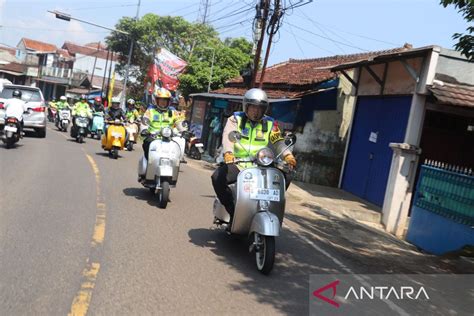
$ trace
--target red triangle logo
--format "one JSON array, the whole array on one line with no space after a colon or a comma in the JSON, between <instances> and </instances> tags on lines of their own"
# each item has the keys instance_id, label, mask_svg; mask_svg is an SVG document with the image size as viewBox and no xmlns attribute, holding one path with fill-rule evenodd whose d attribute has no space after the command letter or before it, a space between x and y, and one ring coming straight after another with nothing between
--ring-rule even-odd
<instances>
[{"instance_id":1,"label":"red triangle logo","mask_svg":"<svg viewBox=\"0 0 474 316\"><path fill-rule=\"evenodd\" d=\"M313 294L316 297L338 308L339 308L340 304L333 300L336 295L336 289L337 285L341 282L338 280L335 281L330 283L314 291ZM328 298L328 297L322 295L321 293L332 288L332 298Z\"/></svg>"}]
</instances>

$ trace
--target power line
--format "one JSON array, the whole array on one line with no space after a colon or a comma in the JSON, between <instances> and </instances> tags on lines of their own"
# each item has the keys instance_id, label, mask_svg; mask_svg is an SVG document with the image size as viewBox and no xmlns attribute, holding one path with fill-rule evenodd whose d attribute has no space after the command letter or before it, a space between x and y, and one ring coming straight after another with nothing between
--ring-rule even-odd
<instances>
[{"instance_id":1,"label":"power line","mask_svg":"<svg viewBox=\"0 0 474 316\"><path fill-rule=\"evenodd\" d=\"M363 51L368 51L366 52L370 51L356 46L347 44L333 39L327 37L310 31L308 30L287 22L287 24L288 24L298 29L316 36L329 40L331 40L340 44L346 46L357 49Z\"/></svg>"},{"instance_id":2,"label":"power line","mask_svg":"<svg viewBox=\"0 0 474 316\"><path fill-rule=\"evenodd\" d=\"M331 40L336 47L337 47L345 54L346 52L341 46L330 37L329 36L322 28L311 19L303 12L302 13L304 16L305 17L311 21L313 25L317 27L321 32Z\"/></svg>"},{"instance_id":3,"label":"power line","mask_svg":"<svg viewBox=\"0 0 474 316\"><path fill-rule=\"evenodd\" d=\"M209 23L213 23L217 21L231 17L236 15L241 14L254 9L254 6L248 7L248 5L246 5L225 15L210 21L209 22Z\"/></svg>"},{"instance_id":4,"label":"power line","mask_svg":"<svg viewBox=\"0 0 474 316\"><path fill-rule=\"evenodd\" d=\"M300 44L295 35L291 26L290 24L290 31L293 36L298 47L300 51L304 58L306 58L303 50L300 45Z\"/></svg>"},{"instance_id":5,"label":"power line","mask_svg":"<svg viewBox=\"0 0 474 316\"><path fill-rule=\"evenodd\" d=\"M104 9L114 8L125 7L133 7L137 5L135 4L123 4L121 5L115 5L96 7L90 7L74 8L70 8L67 10L71 11L86 10Z\"/></svg>"},{"instance_id":6,"label":"power line","mask_svg":"<svg viewBox=\"0 0 474 316\"><path fill-rule=\"evenodd\" d=\"M68 30L62 29L54 29L42 28L32 27L12 26L7 26L3 25L0 27L4 28L17 29L35 30L48 31L57 32L61 32L84 33L90 33L99 34L110 33L106 31L98 31L94 32L90 31Z\"/></svg>"},{"instance_id":7,"label":"power line","mask_svg":"<svg viewBox=\"0 0 474 316\"><path fill-rule=\"evenodd\" d=\"M306 39L295 34L294 35L294 36L307 43L317 48L327 52L333 55L336 55L336 53L330 50L326 49L311 42ZM290 34L290 32L285 29L282 29L285 31Z\"/></svg>"},{"instance_id":8,"label":"power line","mask_svg":"<svg viewBox=\"0 0 474 316\"><path fill-rule=\"evenodd\" d=\"M397 46L401 44L399 44L390 42L383 40L377 39L367 36L354 33L353 33L339 29L336 27L326 25L319 23L316 21L307 16L303 13L306 16L304 17L313 23L313 24L317 24L326 27L332 33L341 38L347 42L352 44L351 42L346 39L339 36L330 29L332 29L337 30L343 33L349 34L355 36L378 42Z\"/></svg>"}]
</instances>

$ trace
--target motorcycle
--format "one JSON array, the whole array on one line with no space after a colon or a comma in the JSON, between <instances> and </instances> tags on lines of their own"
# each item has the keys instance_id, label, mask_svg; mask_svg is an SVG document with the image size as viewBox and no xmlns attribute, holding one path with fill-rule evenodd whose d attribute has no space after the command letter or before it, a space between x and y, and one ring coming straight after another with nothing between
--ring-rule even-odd
<instances>
[{"instance_id":1,"label":"motorcycle","mask_svg":"<svg viewBox=\"0 0 474 316\"><path fill-rule=\"evenodd\" d=\"M4 136L3 134L2 140L6 145L6 149L12 148L15 143L18 142L21 136L20 133L20 121L15 117L7 117L5 121L5 125L3 130L4 132Z\"/></svg>"},{"instance_id":2,"label":"motorcycle","mask_svg":"<svg viewBox=\"0 0 474 316\"><path fill-rule=\"evenodd\" d=\"M53 107L50 105L49 104L48 111L48 121L52 123L54 123L56 119L57 113L57 109Z\"/></svg>"},{"instance_id":3,"label":"motorcycle","mask_svg":"<svg viewBox=\"0 0 474 316\"><path fill-rule=\"evenodd\" d=\"M121 120L117 119L116 120L107 122L108 125L106 134L103 135L102 140L102 148L110 153L108 155L114 159L117 159L119 150L123 150L125 145L126 137L126 133L125 129Z\"/></svg>"},{"instance_id":4,"label":"motorcycle","mask_svg":"<svg viewBox=\"0 0 474 316\"><path fill-rule=\"evenodd\" d=\"M80 115L73 117L75 124L71 129L71 137L77 139L75 140L79 143L83 143L84 142L84 138L88 136L89 117Z\"/></svg>"},{"instance_id":5,"label":"motorcycle","mask_svg":"<svg viewBox=\"0 0 474 316\"><path fill-rule=\"evenodd\" d=\"M105 126L104 117L104 112L100 111L101 112L94 112L93 115L92 123L90 128L91 138L94 138L94 136L97 136L97 139L101 140L102 139L102 135L104 131L104 124Z\"/></svg>"},{"instance_id":6,"label":"motorcycle","mask_svg":"<svg viewBox=\"0 0 474 316\"><path fill-rule=\"evenodd\" d=\"M150 144L148 160L143 156L140 158L138 166L138 180L144 187L148 188L153 193L158 193L159 205L160 208L166 208L169 199L170 191L170 187L175 187L178 179L180 164L181 149L179 145L172 139L173 135L172 129L168 127L164 127L157 133L149 134L149 137L155 138Z\"/></svg>"},{"instance_id":7,"label":"motorcycle","mask_svg":"<svg viewBox=\"0 0 474 316\"><path fill-rule=\"evenodd\" d=\"M230 215L216 197L213 207L214 224L227 230L229 234L247 235L250 240L249 252L255 252L256 265L258 270L264 274L269 274L273 268L275 256L275 237L279 236L285 209L285 194L286 184L283 172L290 172L289 167L279 158L284 151L293 146L296 141L296 136L292 135L285 139L286 148L277 156L268 148L261 148L255 156L248 159L236 159L235 164L252 164L252 167L240 171L236 183L229 185L235 200L235 209L232 223L229 223ZM235 131L230 133L229 138L231 142L240 144L240 133Z\"/></svg>"},{"instance_id":8,"label":"motorcycle","mask_svg":"<svg viewBox=\"0 0 474 316\"><path fill-rule=\"evenodd\" d=\"M133 151L133 147L137 142L139 132L139 128L138 121L129 120L125 125L125 127L129 135L126 147L128 151Z\"/></svg>"},{"instance_id":9,"label":"motorcycle","mask_svg":"<svg viewBox=\"0 0 474 316\"><path fill-rule=\"evenodd\" d=\"M56 119L56 126L60 132L61 131L67 132L68 127L71 120L71 113L70 109L60 109L58 115Z\"/></svg>"},{"instance_id":10,"label":"motorcycle","mask_svg":"<svg viewBox=\"0 0 474 316\"><path fill-rule=\"evenodd\" d=\"M187 132L183 132L183 136L186 142L185 145L185 154L191 158L197 160L201 160L201 157L204 152L204 146L199 138L195 137L195 134L189 131L185 131Z\"/></svg>"}]
</instances>

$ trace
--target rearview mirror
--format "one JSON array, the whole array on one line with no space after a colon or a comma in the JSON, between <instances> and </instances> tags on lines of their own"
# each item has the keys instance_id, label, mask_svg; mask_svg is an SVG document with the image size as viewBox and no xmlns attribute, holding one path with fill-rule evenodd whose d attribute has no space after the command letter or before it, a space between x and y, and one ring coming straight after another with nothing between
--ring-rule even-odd
<instances>
[{"instance_id":1,"label":"rearview mirror","mask_svg":"<svg viewBox=\"0 0 474 316\"><path fill-rule=\"evenodd\" d=\"M189 122L187 120L183 120L181 124L183 128L188 128L189 126Z\"/></svg>"},{"instance_id":2,"label":"rearview mirror","mask_svg":"<svg viewBox=\"0 0 474 316\"><path fill-rule=\"evenodd\" d=\"M297 137L296 136L294 133L288 133L285 137L285 143L287 146L294 145L296 142Z\"/></svg>"},{"instance_id":3,"label":"rearview mirror","mask_svg":"<svg viewBox=\"0 0 474 316\"><path fill-rule=\"evenodd\" d=\"M240 132L236 131L233 131L229 133L228 137L229 141L233 143L237 143L241 138L241 136Z\"/></svg>"}]
</instances>

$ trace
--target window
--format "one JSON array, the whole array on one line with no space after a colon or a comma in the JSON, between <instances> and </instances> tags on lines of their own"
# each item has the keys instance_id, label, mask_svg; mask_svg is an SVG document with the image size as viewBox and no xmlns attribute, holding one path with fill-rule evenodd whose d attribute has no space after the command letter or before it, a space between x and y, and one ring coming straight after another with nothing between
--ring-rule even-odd
<instances>
[{"instance_id":1,"label":"window","mask_svg":"<svg viewBox=\"0 0 474 316\"><path fill-rule=\"evenodd\" d=\"M42 101L42 98L39 90L33 89L19 88L9 87L5 87L1 93L0 98L8 99L12 98L12 94L14 90L20 90L22 93L22 100L26 102L38 102Z\"/></svg>"}]
</instances>

